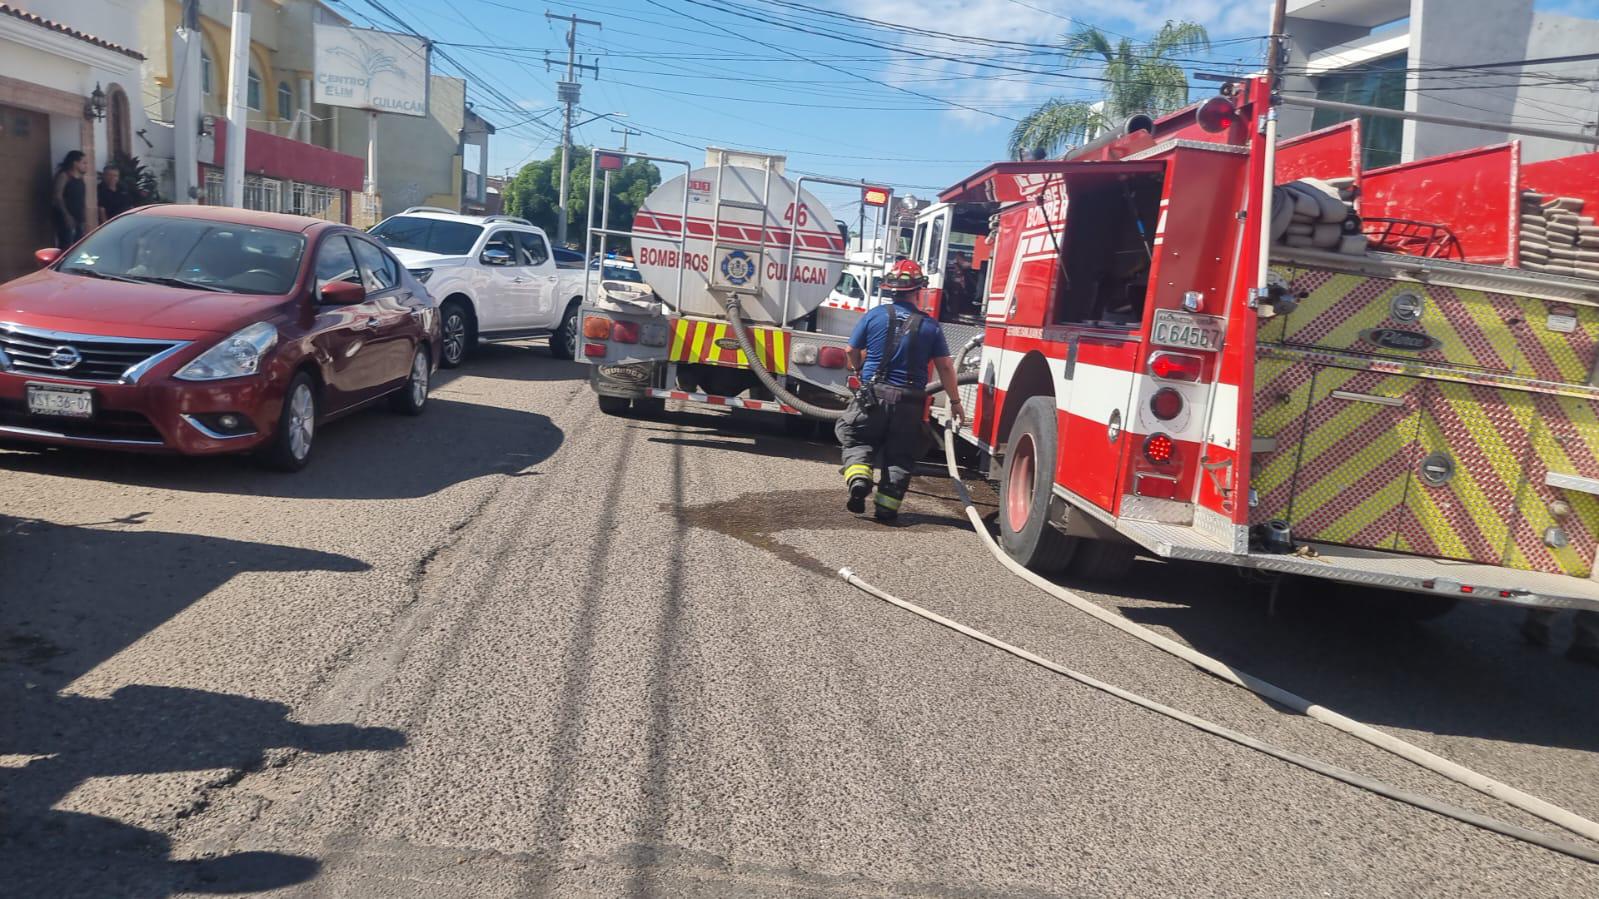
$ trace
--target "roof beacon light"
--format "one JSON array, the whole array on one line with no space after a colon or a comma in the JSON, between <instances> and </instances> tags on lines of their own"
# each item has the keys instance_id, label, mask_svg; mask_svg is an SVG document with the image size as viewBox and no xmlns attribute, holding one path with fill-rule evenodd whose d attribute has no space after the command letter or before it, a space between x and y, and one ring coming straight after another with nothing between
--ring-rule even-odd
<instances>
[{"instance_id":1,"label":"roof beacon light","mask_svg":"<svg viewBox=\"0 0 1599 899\"><path fill-rule=\"evenodd\" d=\"M1206 100L1196 112L1196 120L1204 131L1215 133L1227 130L1233 125L1237 117L1236 110L1231 101L1224 97L1217 96Z\"/></svg>"},{"instance_id":2,"label":"roof beacon light","mask_svg":"<svg viewBox=\"0 0 1599 899\"><path fill-rule=\"evenodd\" d=\"M865 205L873 207L882 207L888 204L891 192L885 187L864 187L862 194L862 201Z\"/></svg>"}]
</instances>

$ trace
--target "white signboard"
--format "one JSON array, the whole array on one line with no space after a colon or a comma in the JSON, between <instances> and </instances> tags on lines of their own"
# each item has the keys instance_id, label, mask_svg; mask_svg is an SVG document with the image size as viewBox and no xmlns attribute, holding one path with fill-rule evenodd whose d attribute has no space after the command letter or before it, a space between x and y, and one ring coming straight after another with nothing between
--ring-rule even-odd
<instances>
[{"instance_id":1,"label":"white signboard","mask_svg":"<svg viewBox=\"0 0 1599 899\"><path fill-rule=\"evenodd\" d=\"M429 73L429 45L420 37L317 23L314 27L315 58L314 101L328 105L415 116L427 116Z\"/></svg>"}]
</instances>

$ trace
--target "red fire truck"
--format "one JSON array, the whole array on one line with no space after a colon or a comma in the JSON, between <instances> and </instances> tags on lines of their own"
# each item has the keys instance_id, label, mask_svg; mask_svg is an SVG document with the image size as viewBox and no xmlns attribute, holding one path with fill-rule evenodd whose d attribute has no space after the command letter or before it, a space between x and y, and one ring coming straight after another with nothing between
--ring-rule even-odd
<instances>
[{"instance_id":1,"label":"red fire truck","mask_svg":"<svg viewBox=\"0 0 1599 899\"><path fill-rule=\"evenodd\" d=\"M1106 578L1125 571L1135 552L1403 591L1418 616L1465 598L1529 606L1599 608L1599 372L1599 153L1523 165L1516 142L1363 171L1357 120L1268 146L1263 136L1264 88L1259 80L1230 86L1226 94L1083 148L1061 160L995 163L948 188L919 221L917 255L925 266L949 270L952 249L930 235L962 233L977 275L983 338L977 383L966 388L971 419L960 430L998 479L1002 544L1026 565Z\"/></svg>"}]
</instances>

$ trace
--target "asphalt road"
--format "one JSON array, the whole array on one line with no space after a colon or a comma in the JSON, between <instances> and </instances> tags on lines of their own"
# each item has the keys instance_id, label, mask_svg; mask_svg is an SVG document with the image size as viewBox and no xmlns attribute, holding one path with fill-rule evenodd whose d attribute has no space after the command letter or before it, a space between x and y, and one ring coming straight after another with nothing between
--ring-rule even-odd
<instances>
[{"instance_id":1,"label":"asphalt road","mask_svg":"<svg viewBox=\"0 0 1599 899\"><path fill-rule=\"evenodd\" d=\"M1232 688L1122 635L1004 574L967 530L942 477L919 479L901 526L887 529L844 513L833 446L792 441L765 419L691 413L634 421L600 415L577 366L553 361L541 346L498 346L441 383L421 420L370 411L326 428L311 469L291 477L257 471L246 462L0 451L0 862L10 896L157 896L277 890L295 896L1574 896L1599 894L1599 869L1354 790L1163 719L938 628L849 588L830 573L845 564L886 589L1079 670L1291 748L1518 823L1549 826ZM1258 591L1226 571L1141 561L1126 581L1089 596L1206 652L1589 816L1599 816L1599 672L1519 644L1514 612L1472 607L1419 627L1381 624L1291 595L1271 615Z\"/></svg>"}]
</instances>

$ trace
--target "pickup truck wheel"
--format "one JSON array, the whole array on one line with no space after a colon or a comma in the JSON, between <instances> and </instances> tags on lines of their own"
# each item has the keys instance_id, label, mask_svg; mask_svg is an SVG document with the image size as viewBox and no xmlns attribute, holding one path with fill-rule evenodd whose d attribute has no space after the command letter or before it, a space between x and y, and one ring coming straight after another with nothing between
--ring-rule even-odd
<instances>
[{"instance_id":1,"label":"pickup truck wheel","mask_svg":"<svg viewBox=\"0 0 1599 899\"><path fill-rule=\"evenodd\" d=\"M630 409L631 402L629 398L603 395L597 395L597 401L600 411L605 414L615 416L626 416Z\"/></svg>"},{"instance_id":2,"label":"pickup truck wheel","mask_svg":"<svg viewBox=\"0 0 1599 899\"><path fill-rule=\"evenodd\" d=\"M999 524L1000 542L1009 555L1028 568L1041 573L1058 572L1071 561L1077 542L1056 529L1048 520L1057 451L1054 401L1051 396L1029 398L1023 405L1012 428L1000 483Z\"/></svg>"},{"instance_id":3,"label":"pickup truck wheel","mask_svg":"<svg viewBox=\"0 0 1599 899\"><path fill-rule=\"evenodd\" d=\"M558 359L569 360L574 359L578 350L577 324L579 309L579 305L574 302L568 308L560 324L551 337L549 344L552 355Z\"/></svg>"},{"instance_id":4,"label":"pickup truck wheel","mask_svg":"<svg viewBox=\"0 0 1599 899\"><path fill-rule=\"evenodd\" d=\"M465 303L458 299L449 299L441 306L441 329L442 333L441 366L448 368L455 368L462 364L475 346L476 336L473 319Z\"/></svg>"}]
</instances>

